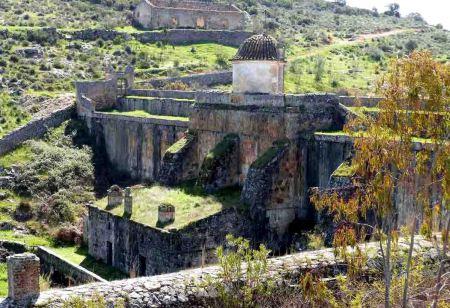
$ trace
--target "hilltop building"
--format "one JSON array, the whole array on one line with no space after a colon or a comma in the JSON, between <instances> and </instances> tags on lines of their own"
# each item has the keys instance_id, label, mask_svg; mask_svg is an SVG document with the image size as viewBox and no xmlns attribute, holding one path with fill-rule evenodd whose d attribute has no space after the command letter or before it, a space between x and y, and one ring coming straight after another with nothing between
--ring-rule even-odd
<instances>
[{"instance_id":1,"label":"hilltop building","mask_svg":"<svg viewBox=\"0 0 450 308\"><path fill-rule=\"evenodd\" d=\"M248 14L231 4L225 4L197 1L152 0L142 0L135 9L134 16L135 21L142 27L148 29L175 28L189 28L213 30L243 30L249 18Z\"/></svg>"}]
</instances>

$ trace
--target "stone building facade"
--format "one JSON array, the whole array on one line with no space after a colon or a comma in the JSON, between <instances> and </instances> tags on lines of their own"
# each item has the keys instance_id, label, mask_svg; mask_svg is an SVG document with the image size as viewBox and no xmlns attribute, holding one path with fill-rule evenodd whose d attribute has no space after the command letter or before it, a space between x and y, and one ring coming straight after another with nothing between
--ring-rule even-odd
<instances>
[{"instance_id":1,"label":"stone building facade","mask_svg":"<svg viewBox=\"0 0 450 308\"><path fill-rule=\"evenodd\" d=\"M150 0L143 0L137 6L134 12L134 19L141 27L149 29L172 28L187 28L217 30L240 30L244 29L249 17L246 13L242 11L234 5L197 1Z\"/></svg>"}]
</instances>

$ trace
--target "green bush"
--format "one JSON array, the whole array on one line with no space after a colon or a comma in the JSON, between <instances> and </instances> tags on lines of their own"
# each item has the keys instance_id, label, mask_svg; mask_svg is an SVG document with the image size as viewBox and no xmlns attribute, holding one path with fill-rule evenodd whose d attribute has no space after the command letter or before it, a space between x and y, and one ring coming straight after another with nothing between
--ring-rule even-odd
<instances>
[{"instance_id":1,"label":"green bush","mask_svg":"<svg viewBox=\"0 0 450 308\"><path fill-rule=\"evenodd\" d=\"M272 277L269 276L268 267L268 256L270 252L264 245L260 245L258 250L251 249L249 241L240 237L236 238L231 235L226 235L228 250L220 246L217 250L217 254L219 261L220 271L217 277L208 277L204 287L214 289L218 294L218 300L223 307L254 307L263 298L269 298L273 292L275 284Z\"/></svg>"}]
</instances>

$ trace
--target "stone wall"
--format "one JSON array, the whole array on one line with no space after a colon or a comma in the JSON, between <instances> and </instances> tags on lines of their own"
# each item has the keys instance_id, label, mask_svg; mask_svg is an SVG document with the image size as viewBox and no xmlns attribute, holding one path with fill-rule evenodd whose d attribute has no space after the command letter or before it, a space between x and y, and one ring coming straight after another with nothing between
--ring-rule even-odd
<instances>
[{"instance_id":1,"label":"stone wall","mask_svg":"<svg viewBox=\"0 0 450 308\"><path fill-rule=\"evenodd\" d=\"M196 159L194 150L197 142L197 135L195 132L187 131L185 135L170 147L164 154L161 167L158 176L157 181L165 185L173 186L188 180L196 179L199 166L198 160Z\"/></svg>"},{"instance_id":2,"label":"stone wall","mask_svg":"<svg viewBox=\"0 0 450 308\"><path fill-rule=\"evenodd\" d=\"M188 117L190 113L191 107L195 100L189 99L161 98L141 97L127 97L125 98L120 98L118 101L117 108L122 111L126 111L143 110L151 114L158 115L164 115L176 117Z\"/></svg>"},{"instance_id":3,"label":"stone wall","mask_svg":"<svg viewBox=\"0 0 450 308\"><path fill-rule=\"evenodd\" d=\"M71 105L64 108L57 110L46 116L31 121L23 126L18 128L6 135L0 139L0 155L2 155L17 148L21 143L28 140L41 137L47 132L49 128L57 127L62 123L70 118L73 114L75 110L74 105Z\"/></svg>"},{"instance_id":4,"label":"stone wall","mask_svg":"<svg viewBox=\"0 0 450 308\"><path fill-rule=\"evenodd\" d=\"M49 275L50 279L58 281L66 285L70 286L88 283L91 282L106 282L106 280L82 267L72 263L60 257L50 250L42 246L38 246L36 253L40 260L41 273L45 275Z\"/></svg>"},{"instance_id":5,"label":"stone wall","mask_svg":"<svg viewBox=\"0 0 450 308\"><path fill-rule=\"evenodd\" d=\"M147 275L153 275L198 266L216 261L215 256L215 249L225 243L225 236L230 233L250 238L252 233L245 217L233 209L226 210L191 224L181 229L168 231L144 225L122 217L116 216L106 211L90 206L88 219L89 245L89 254L102 261L130 274L131 277Z\"/></svg>"},{"instance_id":6,"label":"stone wall","mask_svg":"<svg viewBox=\"0 0 450 308\"><path fill-rule=\"evenodd\" d=\"M71 288L53 290L42 292L37 300L33 302L33 307L61 307L64 299L79 296L86 299L97 294L104 297L110 304L120 299L125 300L129 307L211 307L211 302L217 295L216 290L207 290L197 287L209 277L217 276L221 269L216 266L194 269L156 276L117 281L109 283L97 283ZM335 258L332 248L322 250L308 251L269 259L268 266L270 274L278 285L284 285L297 284L299 276L313 269L318 272L342 272L345 261ZM414 255L422 255L427 262L437 260L437 253L432 243L418 236L414 249ZM379 242L373 242L361 246L362 250L367 252L368 256L367 263L370 267L379 263ZM0 307L5 308L13 307L11 301L7 299L0 303ZM408 242L400 238L399 247L407 250Z\"/></svg>"},{"instance_id":7,"label":"stone wall","mask_svg":"<svg viewBox=\"0 0 450 308\"><path fill-rule=\"evenodd\" d=\"M143 0L136 8L134 12L134 19L141 27L149 29L170 28L196 28L216 30L243 30L247 15L233 5L217 4L205 2L185 1L181 1L177 2L160 0Z\"/></svg>"},{"instance_id":8,"label":"stone wall","mask_svg":"<svg viewBox=\"0 0 450 308\"><path fill-rule=\"evenodd\" d=\"M144 86L150 86L156 88L161 88L168 84L175 82L181 82L190 86L211 87L209 86L231 84L232 82L232 71L217 71L219 72L214 72L195 74L179 77L175 77L160 79L151 79L137 84Z\"/></svg>"},{"instance_id":9,"label":"stone wall","mask_svg":"<svg viewBox=\"0 0 450 308\"><path fill-rule=\"evenodd\" d=\"M206 192L211 193L223 188L235 186L239 184L240 166L239 136L236 134L228 134L209 152L203 161L199 174L198 183L204 188Z\"/></svg>"},{"instance_id":10,"label":"stone wall","mask_svg":"<svg viewBox=\"0 0 450 308\"><path fill-rule=\"evenodd\" d=\"M93 109L94 110L110 109L110 108L114 107L117 99L117 79L113 78L107 80L85 81L76 81L75 84L76 91L77 103L80 103L80 100L84 97L89 99L94 104ZM78 109L79 114L81 110Z\"/></svg>"},{"instance_id":11,"label":"stone wall","mask_svg":"<svg viewBox=\"0 0 450 308\"><path fill-rule=\"evenodd\" d=\"M136 89L132 89L127 93L130 96L155 97L162 98L189 99L195 99L195 91L191 91L169 90L156 90ZM135 83L139 84L138 82Z\"/></svg>"},{"instance_id":12,"label":"stone wall","mask_svg":"<svg viewBox=\"0 0 450 308\"><path fill-rule=\"evenodd\" d=\"M166 150L174 143L181 138L186 130L188 125L186 121L155 118L145 118L125 116L100 113L94 113L90 120L92 124L91 134L95 137L97 145L105 148L111 167L127 176L137 180L153 180L157 177L161 163L162 158Z\"/></svg>"},{"instance_id":13,"label":"stone wall","mask_svg":"<svg viewBox=\"0 0 450 308\"><path fill-rule=\"evenodd\" d=\"M257 95L234 94L209 91L204 92L197 92L195 104L191 113L189 128L198 133L197 157L201 162L206 156L226 134L235 133L240 137L240 185L244 183L250 165L261 155L272 146L275 141L284 139L295 140L302 134L310 134L317 130L341 130L345 118L335 96L331 95L269 95L265 94Z\"/></svg>"},{"instance_id":14,"label":"stone wall","mask_svg":"<svg viewBox=\"0 0 450 308\"><path fill-rule=\"evenodd\" d=\"M127 40L135 39L143 43L148 43L165 42L172 45L183 45L201 43L214 43L238 47L246 39L252 35L252 32L242 31L216 30L180 29L171 29L164 31L141 31L133 33L122 32L116 30L98 29L64 30L53 28L27 29L27 36L33 40L33 37L41 38L44 32L47 36L47 41L53 44L58 40L62 39L73 40L94 41L100 38L106 41L113 40L118 37ZM0 30L0 37L5 39L10 38L19 39L24 35L20 31L5 29Z\"/></svg>"}]
</instances>

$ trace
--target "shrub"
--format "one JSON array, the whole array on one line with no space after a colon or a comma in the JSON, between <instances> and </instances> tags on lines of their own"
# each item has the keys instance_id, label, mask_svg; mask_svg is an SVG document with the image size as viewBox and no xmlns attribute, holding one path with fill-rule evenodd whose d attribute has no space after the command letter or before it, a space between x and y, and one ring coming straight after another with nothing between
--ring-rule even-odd
<instances>
[{"instance_id":1,"label":"shrub","mask_svg":"<svg viewBox=\"0 0 450 308\"><path fill-rule=\"evenodd\" d=\"M55 239L60 242L64 244L73 244L80 245L82 242L82 236L83 238L82 230L76 226L68 224L66 224L58 229L55 235Z\"/></svg>"},{"instance_id":2,"label":"shrub","mask_svg":"<svg viewBox=\"0 0 450 308\"><path fill-rule=\"evenodd\" d=\"M264 245L260 245L259 249L255 250L251 249L249 241L240 237L236 238L228 234L226 238L229 249L222 247L217 248L217 255L219 260L220 272L216 278L208 277L204 287L212 288L218 292L218 299L223 306L228 307L254 307L258 301L265 297L268 298L274 290L274 281L269 277L268 266L268 256L270 251L266 249Z\"/></svg>"}]
</instances>

